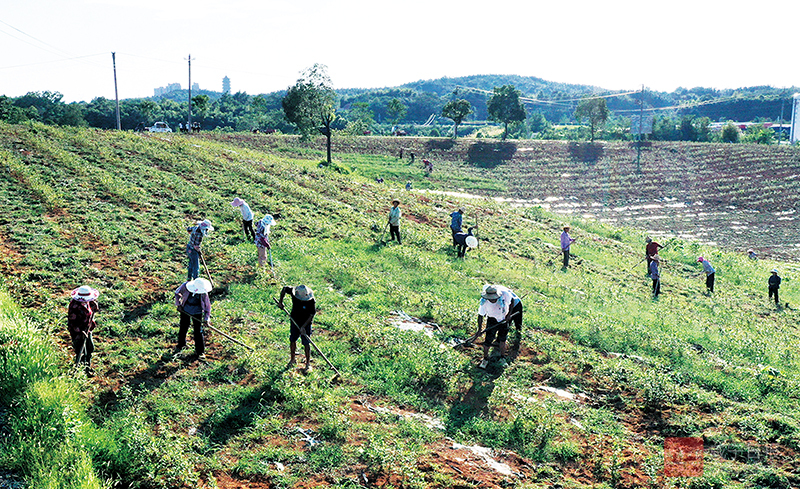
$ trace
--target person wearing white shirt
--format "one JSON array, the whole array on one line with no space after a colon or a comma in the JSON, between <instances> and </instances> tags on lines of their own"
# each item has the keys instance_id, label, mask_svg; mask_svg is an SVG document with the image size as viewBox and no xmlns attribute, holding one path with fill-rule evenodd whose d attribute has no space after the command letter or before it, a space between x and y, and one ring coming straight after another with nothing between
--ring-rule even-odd
<instances>
[{"instance_id":1,"label":"person wearing white shirt","mask_svg":"<svg viewBox=\"0 0 800 489\"><path fill-rule=\"evenodd\" d=\"M501 363L505 363L505 359L507 352L507 339L509 328L509 320L514 320L517 331L521 331L522 319L522 301L509 289L499 285L488 285L483 288L478 314L478 331L482 330L484 315L487 319L485 337L483 347L483 358L479 368L484 368L488 365L490 349L496 338L500 348Z\"/></svg>"}]
</instances>

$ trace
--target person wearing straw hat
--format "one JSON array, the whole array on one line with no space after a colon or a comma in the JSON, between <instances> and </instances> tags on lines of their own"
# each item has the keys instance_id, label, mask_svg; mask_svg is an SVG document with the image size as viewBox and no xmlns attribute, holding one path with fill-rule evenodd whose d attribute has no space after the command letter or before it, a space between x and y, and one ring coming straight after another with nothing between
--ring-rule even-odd
<instances>
[{"instance_id":1,"label":"person wearing straw hat","mask_svg":"<svg viewBox=\"0 0 800 489\"><path fill-rule=\"evenodd\" d=\"M479 367L484 368L488 365L490 348L496 339L500 349L500 363L506 365L507 343L507 338L509 330L509 320L514 320L517 332L521 330L522 320L522 303L519 297L506 287L498 285L485 285L482 291L478 314L478 332L482 329L484 316L486 316L486 330L483 346L483 358Z\"/></svg>"},{"instance_id":2,"label":"person wearing straw hat","mask_svg":"<svg viewBox=\"0 0 800 489\"><path fill-rule=\"evenodd\" d=\"M92 333L96 326L95 315L100 308L96 300L100 295L97 290L85 284L71 291L71 300L68 306L68 329L76 356L75 365L83 364L86 374L91 374L91 355L95 351Z\"/></svg>"},{"instance_id":3,"label":"person wearing straw hat","mask_svg":"<svg viewBox=\"0 0 800 489\"><path fill-rule=\"evenodd\" d=\"M186 249L188 260L187 281L190 281L198 277L200 268L199 261L202 241L206 234L214 229L209 220L197 221L195 226L188 227L186 231L190 234Z\"/></svg>"},{"instance_id":4,"label":"person wearing straw hat","mask_svg":"<svg viewBox=\"0 0 800 489\"><path fill-rule=\"evenodd\" d=\"M706 285L708 293L714 293L715 270L708 260L701 256L697 258L697 262L702 264L703 267L703 271L706 275Z\"/></svg>"},{"instance_id":5,"label":"person wearing straw hat","mask_svg":"<svg viewBox=\"0 0 800 489\"><path fill-rule=\"evenodd\" d=\"M211 312L211 304L208 294L212 289L212 284L204 278L198 278L184 283L175 290L175 305L180 314L180 324L175 352L180 352L186 345L186 338L191 320L193 331L195 354L199 359L204 359L205 344L204 335L204 327L209 324Z\"/></svg>"},{"instance_id":6,"label":"person wearing straw hat","mask_svg":"<svg viewBox=\"0 0 800 489\"><path fill-rule=\"evenodd\" d=\"M255 243L257 247L258 255L258 262L259 266L263 266L267 259L267 250L271 249L269 238L270 230L271 226L275 224L275 221L272 215L267 214L256 224L255 237Z\"/></svg>"},{"instance_id":7,"label":"person wearing straw hat","mask_svg":"<svg viewBox=\"0 0 800 489\"><path fill-rule=\"evenodd\" d=\"M478 242L477 238L473 235L473 231L478 226L468 227L468 233L459 232L454 235L454 241L457 247L457 257L461 258L465 257L466 250L474 248L478 246Z\"/></svg>"},{"instance_id":8,"label":"person wearing straw hat","mask_svg":"<svg viewBox=\"0 0 800 489\"><path fill-rule=\"evenodd\" d=\"M294 368L296 361L296 347L297 339L300 338L304 348L305 358L305 365L304 370L307 372L311 370L310 360L311 360L309 337L312 333L312 324L316 311L316 304L313 292L311 288L304 285L299 285L295 287L286 286L282 288L278 302L281 309L285 308L283 302L286 295L290 295L292 302L292 307L290 313L290 358L287 368Z\"/></svg>"},{"instance_id":9,"label":"person wearing straw hat","mask_svg":"<svg viewBox=\"0 0 800 489\"><path fill-rule=\"evenodd\" d=\"M401 243L400 230L400 224L401 212L399 206L400 202L399 199L392 199L392 207L390 210L388 218L388 222L390 233L390 240L396 239L399 245Z\"/></svg>"},{"instance_id":10,"label":"person wearing straw hat","mask_svg":"<svg viewBox=\"0 0 800 489\"><path fill-rule=\"evenodd\" d=\"M463 215L464 211L462 207L450 214L451 220L450 226L453 239L453 244L455 248L459 246L456 240L456 234L462 232Z\"/></svg>"},{"instance_id":11,"label":"person wearing straw hat","mask_svg":"<svg viewBox=\"0 0 800 489\"><path fill-rule=\"evenodd\" d=\"M660 269L659 271L660 258L657 253L649 257L650 259L649 275L653 282L652 289L653 299L657 298L660 293Z\"/></svg>"},{"instance_id":12,"label":"person wearing straw hat","mask_svg":"<svg viewBox=\"0 0 800 489\"><path fill-rule=\"evenodd\" d=\"M563 269L568 268L569 264L570 246L575 240L575 238L571 238L569 234L569 230L571 229L569 225L565 225L562 232L560 237L560 241L563 257Z\"/></svg>"},{"instance_id":13,"label":"person wearing straw hat","mask_svg":"<svg viewBox=\"0 0 800 489\"><path fill-rule=\"evenodd\" d=\"M234 207L239 207L241 214L243 231L246 239L255 240L255 234L253 228L253 223L254 215L248 204L243 200L238 197L235 197L231 204Z\"/></svg>"},{"instance_id":14,"label":"person wearing straw hat","mask_svg":"<svg viewBox=\"0 0 800 489\"><path fill-rule=\"evenodd\" d=\"M768 280L768 300L774 296L776 306L779 306L779 289L781 281L781 278L778 274L778 269L771 269L771 275Z\"/></svg>"}]
</instances>

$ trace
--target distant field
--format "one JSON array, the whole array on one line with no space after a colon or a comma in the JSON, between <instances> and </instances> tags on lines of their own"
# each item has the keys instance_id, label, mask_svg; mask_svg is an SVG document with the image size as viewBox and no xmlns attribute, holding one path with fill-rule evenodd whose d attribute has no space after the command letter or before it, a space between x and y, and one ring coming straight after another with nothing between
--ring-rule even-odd
<instances>
[{"instance_id":1,"label":"distant field","mask_svg":"<svg viewBox=\"0 0 800 489\"><path fill-rule=\"evenodd\" d=\"M754 248L763 256L794 260L800 249L800 229L797 225L797 195L800 190L800 151L797 147L744 144L726 144L667 142L644 143L638 166L636 145L619 142L510 141L506 142L468 139L385 138L369 137L333 141L336 158L347 162L347 153L379 155L386 157L384 165L369 169L375 176L384 175L395 167L400 148L404 149L404 167L408 167L410 153L415 153L415 167L399 177L401 184L406 177L418 188L458 191L520 200L519 205L539 205L560 214L583 216L614 224L646 230L654 236L677 236L740 251ZM277 150L282 149L281 139L262 136L237 136L232 143ZM434 162L434 173L427 178L420 167L423 157Z\"/></svg>"}]
</instances>

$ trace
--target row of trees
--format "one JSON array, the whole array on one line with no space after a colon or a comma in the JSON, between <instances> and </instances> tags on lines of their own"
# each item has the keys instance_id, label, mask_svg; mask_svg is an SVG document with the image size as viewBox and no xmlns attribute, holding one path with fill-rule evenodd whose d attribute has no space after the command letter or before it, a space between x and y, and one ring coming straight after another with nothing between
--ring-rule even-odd
<instances>
[{"instance_id":1,"label":"row of trees","mask_svg":"<svg viewBox=\"0 0 800 489\"><path fill-rule=\"evenodd\" d=\"M302 73L297 83L284 92L253 96L240 92L233 94L201 92L192 97L192 117L206 130L240 131L273 129L286 133L297 132L307 137L318 132L330 137L337 131L350 134L411 134L431 136L451 135L456 138L462 125L468 124L473 135L489 137L491 132L478 129L487 119L503 125L502 137L584 140L594 141L598 137L610 140L631 138L629 118L614 115L611 104L617 104L620 97L607 100L601 97L582 99L573 109L568 122L572 125L564 125L563 115L555 124L547 119L544 112L526 106L521 92L512 83L493 88L489 95L458 89L439 95L440 86L432 82L416 88L432 91L424 92L406 87L368 91L360 90L344 90L336 94L325 66L317 64ZM58 92L33 92L17 98L0 96L0 120L17 123L32 119L49 124L116 128L115 102L101 97L88 102L65 104ZM753 127L742 133L737 127L725 127L723 131L712 132L710 117L668 114L656 117L652 134L646 137L653 140L722 141L736 140L769 143L775 139L771 130ZM158 121L166 121L173 127L188 119L187 91L176 91L161 99L127 99L120 102L122 129L131 129ZM687 91L686 96L711 96ZM444 119L452 121L451 127Z\"/></svg>"}]
</instances>

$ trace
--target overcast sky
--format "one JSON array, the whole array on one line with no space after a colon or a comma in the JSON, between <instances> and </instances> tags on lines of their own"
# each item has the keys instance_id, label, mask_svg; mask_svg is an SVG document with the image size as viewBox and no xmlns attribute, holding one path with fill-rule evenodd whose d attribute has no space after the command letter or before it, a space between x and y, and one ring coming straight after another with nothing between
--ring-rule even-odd
<instances>
[{"instance_id":1,"label":"overcast sky","mask_svg":"<svg viewBox=\"0 0 800 489\"><path fill-rule=\"evenodd\" d=\"M513 74L566 83L593 85L616 90L647 88L662 91L693 87L734 88L761 85L780 87L800 86L800 73L792 44L800 11L799 0L776 0L768 3L707 0L656 2L625 0L525 1L353 0L0 0L0 94L15 97L31 91L59 91L67 102L115 97L111 52L115 52L120 99L153 96L153 89L173 82L188 87L188 56L192 57L191 80L203 89L222 91L222 77L230 77L232 92L266 93L287 88L297 80L300 71L318 62L326 65L336 88L368 88L394 86L420 80L483 74Z\"/></svg>"}]
</instances>

